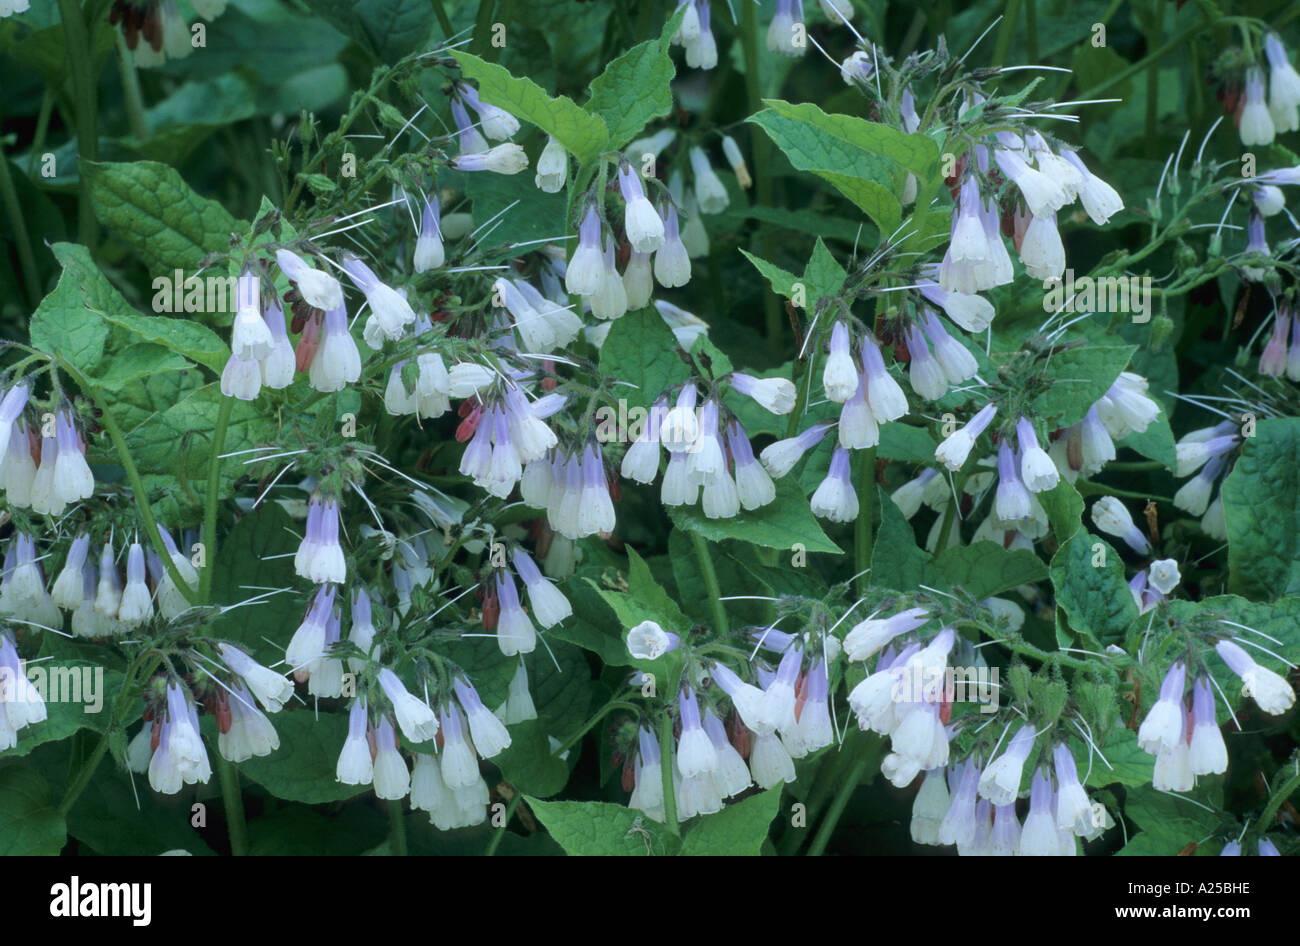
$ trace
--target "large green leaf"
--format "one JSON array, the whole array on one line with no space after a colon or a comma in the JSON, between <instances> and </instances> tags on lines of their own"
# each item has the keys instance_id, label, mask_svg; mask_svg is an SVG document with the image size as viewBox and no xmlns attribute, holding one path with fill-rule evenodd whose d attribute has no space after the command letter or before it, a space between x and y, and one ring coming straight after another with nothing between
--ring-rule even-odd
<instances>
[{"instance_id":1,"label":"large green leaf","mask_svg":"<svg viewBox=\"0 0 1300 946\"><path fill-rule=\"evenodd\" d=\"M1049 572L1056 591L1057 602L1064 610L1074 630L1090 634L1101 643L1113 643L1138 616L1138 610L1125 580L1123 560L1111 546L1082 528L1059 549L1052 559Z\"/></svg>"},{"instance_id":2,"label":"large green leaf","mask_svg":"<svg viewBox=\"0 0 1300 946\"><path fill-rule=\"evenodd\" d=\"M619 395L629 406L648 408L667 387L684 382L690 376L690 370L680 354L680 348L671 330L653 307L628 313L614 322L600 350L600 372L623 383L618 386Z\"/></svg>"},{"instance_id":3,"label":"large green leaf","mask_svg":"<svg viewBox=\"0 0 1300 946\"><path fill-rule=\"evenodd\" d=\"M647 856L676 854L682 843L663 826L634 809L603 802L544 802L527 796L529 807L567 854L575 856Z\"/></svg>"},{"instance_id":4,"label":"large green leaf","mask_svg":"<svg viewBox=\"0 0 1300 946\"><path fill-rule=\"evenodd\" d=\"M130 246L152 273L171 275L174 269L191 270L208 254L228 250L232 232L246 228L215 201L201 197L188 186L177 171L167 165L148 161L125 163L103 163L81 162L82 173L87 180L96 215L115 235Z\"/></svg>"},{"instance_id":5,"label":"large green leaf","mask_svg":"<svg viewBox=\"0 0 1300 946\"><path fill-rule=\"evenodd\" d=\"M1026 549L1008 550L995 543L982 541L968 546L960 546L947 549L937 556L934 564L947 578L950 584L963 587L977 599L982 599L1025 584L1041 581L1048 577L1048 570L1036 554Z\"/></svg>"},{"instance_id":6,"label":"large green leaf","mask_svg":"<svg viewBox=\"0 0 1300 946\"><path fill-rule=\"evenodd\" d=\"M938 160L937 145L923 135L910 135L887 126L843 115L829 115L813 104L794 105L778 100L765 100L768 108L747 118L764 129L797 169L812 172L830 183L871 217L882 234L894 232L901 218L901 208L895 194L902 172L908 170L926 177L935 176Z\"/></svg>"},{"instance_id":7,"label":"large green leaf","mask_svg":"<svg viewBox=\"0 0 1300 946\"><path fill-rule=\"evenodd\" d=\"M1093 404L1102 397L1127 365L1136 347L1128 345L1088 344L1052 355L1049 365L1049 385L1033 399L1034 410L1052 426L1061 427L1072 425L1082 419Z\"/></svg>"},{"instance_id":8,"label":"large green leaf","mask_svg":"<svg viewBox=\"0 0 1300 946\"><path fill-rule=\"evenodd\" d=\"M1259 421L1254 438L1249 438L1221 490L1229 544L1230 587L1245 596L1269 598L1300 594L1300 418L1278 418Z\"/></svg>"},{"instance_id":9,"label":"large green leaf","mask_svg":"<svg viewBox=\"0 0 1300 946\"><path fill-rule=\"evenodd\" d=\"M703 817L685 836L680 853L684 856L758 856L767 837L769 827L777 812L782 792L779 787L751 796L738 803L727 805L721 812Z\"/></svg>"},{"instance_id":10,"label":"large green leaf","mask_svg":"<svg viewBox=\"0 0 1300 946\"><path fill-rule=\"evenodd\" d=\"M669 114L673 103L670 84L675 74L675 67L667 52L667 36L638 44L610 62L601 74L592 80L586 109L602 118L608 130L610 148L619 149L634 139L651 120Z\"/></svg>"},{"instance_id":11,"label":"large green leaf","mask_svg":"<svg viewBox=\"0 0 1300 946\"><path fill-rule=\"evenodd\" d=\"M279 735L280 748L267 756L251 758L239 766L241 772L280 799L314 804L344 800L369 791L368 785L346 785L335 780L335 772L338 758L348 730L347 714L300 709L277 713L270 718Z\"/></svg>"},{"instance_id":12,"label":"large green leaf","mask_svg":"<svg viewBox=\"0 0 1300 946\"><path fill-rule=\"evenodd\" d=\"M609 146L609 132L603 119L598 115L587 112L566 97L552 98L529 78L512 76L505 68L460 50L450 53L458 61L465 76L478 82L481 99L506 110L519 119L529 122L555 138L583 164L591 161Z\"/></svg>"},{"instance_id":13,"label":"large green leaf","mask_svg":"<svg viewBox=\"0 0 1300 946\"><path fill-rule=\"evenodd\" d=\"M50 785L42 775L24 761L8 760L0 763L0 855L57 855L66 843L66 826L64 817L55 809Z\"/></svg>"}]
</instances>

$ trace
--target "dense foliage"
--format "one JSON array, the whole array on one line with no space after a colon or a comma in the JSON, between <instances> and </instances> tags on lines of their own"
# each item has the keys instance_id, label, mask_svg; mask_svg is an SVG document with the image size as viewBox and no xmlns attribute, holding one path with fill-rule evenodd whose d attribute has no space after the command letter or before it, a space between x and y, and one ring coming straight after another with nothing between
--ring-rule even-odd
<instances>
[{"instance_id":1,"label":"dense foliage","mask_svg":"<svg viewBox=\"0 0 1300 946\"><path fill-rule=\"evenodd\" d=\"M1300 75L1293 66L1299 8L1279 2L763 0L0 0L3 109L0 408L0 849L8 853L745 854L1292 854L1300 845L1289 797L1300 784L1292 671L1300 659L1300 238L1286 199L1300 180Z\"/></svg>"}]
</instances>

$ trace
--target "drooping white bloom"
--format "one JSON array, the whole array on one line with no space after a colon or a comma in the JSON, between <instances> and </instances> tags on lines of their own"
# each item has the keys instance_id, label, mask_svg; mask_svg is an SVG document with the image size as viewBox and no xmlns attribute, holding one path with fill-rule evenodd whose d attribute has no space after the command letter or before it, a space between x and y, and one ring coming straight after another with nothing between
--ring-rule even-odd
<instances>
[{"instance_id":1,"label":"drooping white bloom","mask_svg":"<svg viewBox=\"0 0 1300 946\"><path fill-rule=\"evenodd\" d=\"M706 154L701 147L691 147L688 156L694 176L694 193L700 212L704 214L720 214L729 204L729 196L721 180L713 169Z\"/></svg>"},{"instance_id":2,"label":"drooping white bloom","mask_svg":"<svg viewBox=\"0 0 1300 946\"><path fill-rule=\"evenodd\" d=\"M1138 734L1138 745L1148 753L1157 755L1172 752L1181 743L1185 742L1185 716L1183 708L1183 693L1186 671L1185 665L1179 660L1168 669L1161 686L1159 697L1141 724Z\"/></svg>"},{"instance_id":3,"label":"drooping white bloom","mask_svg":"<svg viewBox=\"0 0 1300 946\"><path fill-rule=\"evenodd\" d=\"M655 278L665 289L683 286L689 282L691 270L690 255L681 237L676 206L669 202L664 217L664 241L655 253L653 268Z\"/></svg>"},{"instance_id":4,"label":"drooping white bloom","mask_svg":"<svg viewBox=\"0 0 1300 946\"><path fill-rule=\"evenodd\" d=\"M811 508L814 514L834 522L850 522L857 518L859 507L858 498L853 487L850 473L849 452L842 447L837 446L833 453L828 473L811 498Z\"/></svg>"},{"instance_id":5,"label":"drooping white bloom","mask_svg":"<svg viewBox=\"0 0 1300 946\"><path fill-rule=\"evenodd\" d=\"M480 116L480 125L487 138L497 141L504 141L509 139L520 130L520 123L513 115L497 106L482 101L477 90L462 82L456 84L456 89L464 99Z\"/></svg>"},{"instance_id":6,"label":"drooping white bloom","mask_svg":"<svg viewBox=\"0 0 1300 946\"><path fill-rule=\"evenodd\" d=\"M1002 755L995 759L986 767L979 780L978 791L980 796L987 799L996 806L1013 804L1018 795L1024 764L1034 744L1034 731L1032 725L1023 725L1013 736Z\"/></svg>"},{"instance_id":7,"label":"drooping white bloom","mask_svg":"<svg viewBox=\"0 0 1300 946\"><path fill-rule=\"evenodd\" d=\"M1227 749L1220 729L1216 722L1214 697L1209 678L1201 674L1193 685L1193 725L1189 750L1189 762L1193 775L1219 774L1226 771L1228 760Z\"/></svg>"},{"instance_id":8,"label":"drooping white bloom","mask_svg":"<svg viewBox=\"0 0 1300 946\"><path fill-rule=\"evenodd\" d=\"M1137 526L1121 500L1113 496L1103 496L1094 503L1091 514L1094 523L1101 531L1122 539L1138 554L1148 554L1151 550L1150 542Z\"/></svg>"},{"instance_id":9,"label":"drooping white bloom","mask_svg":"<svg viewBox=\"0 0 1300 946\"><path fill-rule=\"evenodd\" d=\"M1163 559L1152 562L1148 570L1148 579L1151 586L1163 595L1168 595L1179 582L1181 578L1176 560L1171 559Z\"/></svg>"},{"instance_id":10,"label":"drooping white bloom","mask_svg":"<svg viewBox=\"0 0 1300 946\"><path fill-rule=\"evenodd\" d=\"M1032 423L1028 418L1021 416L1016 423L1017 443L1021 455L1020 466L1020 474L1026 488L1033 492L1040 492L1054 488L1059 479L1059 473L1048 453L1041 448Z\"/></svg>"},{"instance_id":11,"label":"drooping white bloom","mask_svg":"<svg viewBox=\"0 0 1300 946\"><path fill-rule=\"evenodd\" d=\"M654 660L678 646L680 638L676 634L664 631L661 626L652 620L645 620L627 631L626 642L629 653L637 659Z\"/></svg>"},{"instance_id":12,"label":"drooping white bloom","mask_svg":"<svg viewBox=\"0 0 1300 946\"><path fill-rule=\"evenodd\" d=\"M1294 691L1285 678L1270 669L1259 664L1240 646L1232 641L1224 639L1215 644L1215 649L1231 671L1241 678L1243 685L1243 694L1251 697L1264 712L1274 715L1280 715L1290 709L1295 701Z\"/></svg>"},{"instance_id":13,"label":"drooping white bloom","mask_svg":"<svg viewBox=\"0 0 1300 946\"><path fill-rule=\"evenodd\" d=\"M1085 790L1080 782L1074 758L1065 744L1059 743L1053 750L1053 761L1058 787L1056 822L1058 829L1071 831L1080 836L1088 834L1092 828L1092 808Z\"/></svg>"},{"instance_id":14,"label":"drooping white bloom","mask_svg":"<svg viewBox=\"0 0 1300 946\"><path fill-rule=\"evenodd\" d=\"M293 695L293 684L288 678L259 663L242 650L226 643L217 644L222 659L231 670L241 678L256 699L269 712L278 712Z\"/></svg>"},{"instance_id":15,"label":"drooping white bloom","mask_svg":"<svg viewBox=\"0 0 1300 946\"><path fill-rule=\"evenodd\" d=\"M733 372L730 378L732 388L756 401L763 408L773 414L782 415L790 413L795 405L797 392L791 380L777 377L760 379L741 372Z\"/></svg>"},{"instance_id":16,"label":"drooping white bloom","mask_svg":"<svg viewBox=\"0 0 1300 946\"><path fill-rule=\"evenodd\" d=\"M367 738L368 718L365 700L357 699L353 703L349 712L349 722L348 733L336 765L336 780L344 784L353 785L361 785L370 784L373 779L374 769L369 743Z\"/></svg>"},{"instance_id":17,"label":"drooping white bloom","mask_svg":"<svg viewBox=\"0 0 1300 946\"><path fill-rule=\"evenodd\" d=\"M511 737L505 726L482 702L474 688L464 678L457 678L453 683L454 690L468 721L472 740L480 755L486 758L492 758L511 745Z\"/></svg>"},{"instance_id":18,"label":"drooping white bloom","mask_svg":"<svg viewBox=\"0 0 1300 946\"><path fill-rule=\"evenodd\" d=\"M1108 222L1109 218L1124 208L1123 202L1117 191L1109 184L1097 176L1093 175L1073 151L1063 148L1060 155L1077 170L1083 179L1078 191L1079 198L1085 210L1094 223L1100 226Z\"/></svg>"},{"instance_id":19,"label":"drooping white bloom","mask_svg":"<svg viewBox=\"0 0 1300 946\"><path fill-rule=\"evenodd\" d=\"M513 143L503 143L489 148L485 151L473 154L460 154L449 159L450 166L459 170L472 172L487 171L507 175L516 174L526 169L529 163L527 155L521 146Z\"/></svg>"},{"instance_id":20,"label":"drooping white bloom","mask_svg":"<svg viewBox=\"0 0 1300 946\"><path fill-rule=\"evenodd\" d=\"M399 800L407 795L410 789L410 774L405 761L398 749L397 738L392 721L386 716L382 716L375 731L375 753L373 765L373 786L377 797L386 800Z\"/></svg>"},{"instance_id":21,"label":"drooping white bloom","mask_svg":"<svg viewBox=\"0 0 1300 946\"><path fill-rule=\"evenodd\" d=\"M1290 63L1284 46L1276 33L1269 33L1264 40L1264 50L1269 62L1269 114L1277 132L1286 132L1300 129L1300 75Z\"/></svg>"},{"instance_id":22,"label":"drooping white bloom","mask_svg":"<svg viewBox=\"0 0 1300 946\"><path fill-rule=\"evenodd\" d=\"M639 176L629 163L623 162L618 169L619 187L626 204L624 223L626 236L633 249L641 253L652 253L663 245L665 238L665 224L645 194Z\"/></svg>"},{"instance_id":23,"label":"drooping white bloom","mask_svg":"<svg viewBox=\"0 0 1300 946\"><path fill-rule=\"evenodd\" d=\"M313 269L300 257L288 249L278 249L276 253L276 261L285 276L294 284L302 298L308 305L325 312L342 307L344 302L341 286L336 278L324 270Z\"/></svg>"},{"instance_id":24,"label":"drooping white bloom","mask_svg":"<svg viewBox=\"0 0 1300 946\"><path fill-rule=\"evenodd\" d=\"M1275 135L1275 126L1268 106L1265 101L1265 82L1262 70L1253 66L1246 73L1244 101L1238 125L1238 129L1242 144L1247 147L1272 144Z\"/></svg>"},{"instance_id":25,"label":"drooping white bloom","mask_svg":"<svg viewBox=\"0 0 1300 946\"><path fill-rule=\"evenodd\" d=\"M966 461L977 437L986 429L996 413L996 405L989 403L980 409L965 426L955 431L937 446L935 453L936 459L949 469L955 471L960 469Z\"/></svg>"},{"instance_id":26,"label":"drooping white bloom","mask_svg":"<svg viewBox=\"0 0 1300 946\"><path fill-rule=\"evenodd\" d=\"M440 204L436 194L427 199L422 212L420 228L413 256L413 266L417 274L441 267L445 261L445 250L440 225Z\"/></svg>"},{"instance_id":27,"label":"drooping white bloom","mask_svg":"<svg viewBox=\"0 0 1300 946\"><path fill-rule=\"evenodd\" d=\"M545 193L557 193L563 189L567 180L568 160L568 152L554 137L548 136L547 143L540 155L536 164L535 185Z\"/></svg>"}]
</instances>

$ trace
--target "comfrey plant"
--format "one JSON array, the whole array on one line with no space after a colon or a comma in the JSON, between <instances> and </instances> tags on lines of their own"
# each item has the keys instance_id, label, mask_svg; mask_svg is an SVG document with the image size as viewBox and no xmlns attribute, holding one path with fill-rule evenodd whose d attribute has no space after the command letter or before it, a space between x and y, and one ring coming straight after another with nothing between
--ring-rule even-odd
<instances>
[{"instance_id":1,"label":"comfrey plant","mask_svg":"<svg viewBox=\"0 0 1300 946\"><path fill-rule=\"evenodd\" d=\"M1171 28L1196 55L1166 60L1161 31L1111 46L1061 17L1062 65L1038 65L1046 8L969 35L927 36L924 16L902 33L856 0L575 4L571 11L437 1L396 20L387 1L338 12L258 9L257 26L312 59L236 56L240 69L214 78L205 29L226 4L196 2L189 27L175 2L59 3L53 24L1 0L17 70L37 61L49 91L12 130L20 149L0 170L17 270L0 270L0 750L7 823L35 815L6 807L59 789L57 829L14 833L40 853L188 848L241 854L293 824L322 826L285 849L383 853L901 853L932 845L963 855L1293 854L1300 845L1281 813L1300 784L1292 728L1300 631L1294 520L1300 504L1300 269L1288 191L1299 183L1300 86L1287 22L1180 9ZM100 77L90 44L102 20L121 30L121 95ZM207 799L222 794L223 825L171 826L172 797ZM1205 115L1202 74L1166 88L1167 71L1205 63L1227 114ZM129 844L99 824L97 805L141 813ZM63 684L103 674L102 716L80 697ZM214 117L188 113L220 92L242 102ZM45 62L56 31L67 49L66 76ZM222 19L223 41L252 27L247 12ZM1154 52L1123 67L1112 48ZM911 839L876 829L906 819Z\"/></svg>"}]
</instances>

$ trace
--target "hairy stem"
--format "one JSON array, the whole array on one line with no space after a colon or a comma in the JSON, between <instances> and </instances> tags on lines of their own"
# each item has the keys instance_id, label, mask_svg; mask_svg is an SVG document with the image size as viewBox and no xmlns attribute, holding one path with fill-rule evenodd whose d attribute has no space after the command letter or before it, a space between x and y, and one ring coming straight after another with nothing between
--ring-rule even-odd
<instances>
[{"instance_id":1,"label":"hairy stem","mask_svg":"<svg viewBox=\"0 0 1300 946\"><path fill-rule=\"evenodd\" d=\"M218 753L215 758L221 791L232 855L243 856L247 854L246 825L238 774L235 766Z\"/></svg>"},{"instance_id":2,"label":"hairy stem","mask_svg":"<svg viewBox=\"0 0 1300 946\"><path fill-rule=\"evenodd\" d=\"M92 162L97 161L97 91L92 67L93 63L86 20L77 0L58 0L75 103L75 118L79 158ZM79 174L78 241L92 251L96 240L97 223L90 197L88 175Z\"/></svg>"},{"instance_id":3,"label":"hairy stem","mask_svg":"<svg viewBox=\"0 0 1300 946\"><path fill-rule=\"evenodd\" d=\"M745 80L749 113L754 114L762 109L759 69L759 27L757 15L757 3L743 2L742 40L745 69ZM764 134L752 134L751 138L754 163L754 177L757 202L764 206L773 206L772 177L769 173L771 142ZM770 342L778 339L783 331L780 302L770 287L765 285L762 290L764 302L765 333ZM769 260L774 254L773 231L760 221L756 236L761 256Z\"/></svg>"},{"instance_id":4,"label":"hairy stem","mask_svg":"<svg viewBox=\"0 0 1300 946\"><path fill-rule=\"evenodd\" d=\"M675 835L680 835L672 773L674 750L672 716L665 712L660 722L658 736L661 759L661 775L666 827Z\"/></svg>"},{"instance_id":5,"label":"hairy stem","mask_svg":"<svg viewBox=\"0 0 1300 946\"><path fill-rule=\"evenodd\" d=\"M41 288L32 248L24 217L13 182L8 159L0 150L0 194L6 214L11 222L31 311L38 307L41 296Z\"/></svg>"},{"instance_id":6,"label":"hairy stem","mask_svg":"<svg viewBox=\"0 0 1300 946\"><path fill-rule=\"evenodd\" d=\"M697 559L700 565L703 580L708 594L713 616L715 634L726 635L729 629L725 609L721 601L720 589L716 572L706 539L693 531L691 535Z\"/></svg>"},{"instance_id":7,"label":"hairy stem","mask_svg":"<svg viewBox=\"0 0 1300 946\"><path fill-rule=\"evenodd\" d=\"M516 788L515 793L508 803L504 815L504 820L501 826L495 832L485 852L485 856L494 856L507 830L509 824L522 799L522 795Z\"/></svg>"},{"instance_id":8,"label":"hairy stem","mask_svg":"<svg viewBox=\"0 0 1300 946\"><path fill-rule=\"evenodd\" d=\"M214 432L205 501L202 539L203 545L204 565L199 577L199 601L204 604L210 604L211 587L217 549L216 530L216 520L222 452L224 447L229 421L234 404L234 398L226 397L221 402Z\"/></svg>"}]
</instances>

